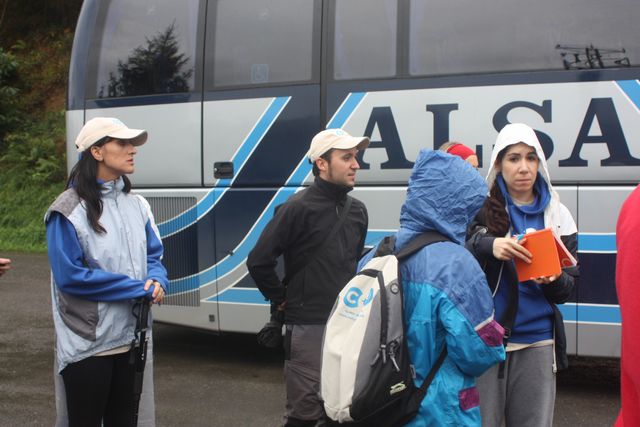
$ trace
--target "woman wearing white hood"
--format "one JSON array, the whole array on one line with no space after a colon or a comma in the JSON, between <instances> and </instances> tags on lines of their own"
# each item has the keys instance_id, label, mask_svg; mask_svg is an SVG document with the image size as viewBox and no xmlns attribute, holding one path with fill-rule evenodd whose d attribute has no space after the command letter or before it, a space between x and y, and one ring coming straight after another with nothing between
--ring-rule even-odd
<instances>
[{"instance_id":1,"label":"woman wearing white hood","mask_svg":"<svg viewBox=\"0 0 640 427\"><path fill-rule=\"evenodd\" d=\"M517 257L529 263L532 255L513 236L550 227L575 257L577 250L577 229L573 218L552 187L543 151L533 129L523 124L509 124L500 131L492 153L490 167L486 179L490 192L480 212L470 227L466 247L474 254L487 276L487 281L494 295L495 317L505 329L506 361L490 369L477 380L483 426L533 426L552 426L556 390L555 372L567 366L565 333L561 315L555 304L564 303L572 295L578 273L577 267L564 269L559 276L542 277L519 284L513 260Z\"/></svg>"}]
</instances>

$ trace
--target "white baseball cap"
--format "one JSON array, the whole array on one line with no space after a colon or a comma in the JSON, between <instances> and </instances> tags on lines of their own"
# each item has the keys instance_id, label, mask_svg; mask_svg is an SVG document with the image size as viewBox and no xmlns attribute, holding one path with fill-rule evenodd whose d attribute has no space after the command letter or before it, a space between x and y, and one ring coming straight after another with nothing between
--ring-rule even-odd
<instances>
[{"instance_id":1,"label":"white baseball cap","mask_svg":"<svg viewBox=\"0 0 640 427\"><path fill-rule=\"evenodd\" d=\"M116 118L98 117L90 120L84 125L76 139L75 144L79 153L84 151L105 137L130 141L132 145L137 146L144 144L147 140L148 135L146 130L134 129L128 128L123 122Z\"/></svg>"},{"instance_id":2,"label":"white baseball cap","mask_svg":"<svg viewBox=\"0 0 640 427\"><path fill-rule=\"evenodd\" d=\"M369 145L370 141L368 137L354 137L350 135L345 131L341 129L326 129L315 135L311 142L307 155L310 161L314 162L324 154L331 149L349 149L356 148L359 150L365 150Z\"/></svg>"}]
</instances>

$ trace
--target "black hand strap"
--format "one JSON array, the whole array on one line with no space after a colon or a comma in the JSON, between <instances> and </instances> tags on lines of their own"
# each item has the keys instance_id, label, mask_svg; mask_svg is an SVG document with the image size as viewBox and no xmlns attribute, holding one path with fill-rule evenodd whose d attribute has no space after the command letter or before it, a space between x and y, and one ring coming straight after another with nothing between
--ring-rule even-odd
<instances>
[{"instance_id":1,"label":"black hand strap","mask_svg":"<svg viewBox=\"0 0 640 427\"><path fill-rule=\"evenodd\" d=\"M496 286L508 286L508 300L506 308L501 319L497 319L498 323L503 327L505 331L503 339L503 344L506 348L514 326L519 304L519 284L516 273L515 268L507 265L507 262L503 261L501 266L502 272L505 276L505 280L501 280L501 276L499 276L499 282ZM505 364L505 360L499 364L498 376L499 380L504 378Z\"/></svg>"},{"instance_id":2,"label":"black hand strap","mask_svg":"<svg viewBox=\"0 0 640 427\"><path fill-rule=\"evenodd\" d=\"M147 341L146 337L148 325L148 319L150 307L150 302L143 297L136 304L138 308L134 342L132 342L131 357L135 357L132 362L131 358L129 363L133 363L134 367L133 399L134 401L133 426L137 426L140 400L142 392L144 371L147 357ZM134 346L137 340L138 345Z\"/></svg>"},{"instance_id":3,"label":"black hand strap","mask_svg":"<svg viewBox=\"0 0 640 427\"><path fill-rule=\"evenodd\" d=\"M347 196L345 205L337 221L322 243L304 263L296 270L285 275L283 282L286 285L299 273L305 269L323 250L337 233L343 224L350 210L353 201L353 197Z\"/></svg>"}]
</instances>

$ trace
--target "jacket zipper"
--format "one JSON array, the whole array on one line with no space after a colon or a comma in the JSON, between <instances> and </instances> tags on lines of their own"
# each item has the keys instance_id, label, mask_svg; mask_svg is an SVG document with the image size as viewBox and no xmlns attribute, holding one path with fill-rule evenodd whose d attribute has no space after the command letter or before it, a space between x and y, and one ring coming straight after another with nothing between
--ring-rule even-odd
<instances>
[{"instance_id":1,"label":"jacket zipper","mask_svg":"<svg viewBox=\"0 0 640 427\"><path fill-rule=\"evenodd\" d=\"M115 181L114 184L114 193L115 195L114 200L117 212L121 222L121 226L125 236L125 241L127 248L129 256L130 263L134 276L137 274L131 250L131 246L129 240L130 237L123 218L122 213L119 208L118 197L118 190L115 186Z\"/></svg>"}]
</instances>

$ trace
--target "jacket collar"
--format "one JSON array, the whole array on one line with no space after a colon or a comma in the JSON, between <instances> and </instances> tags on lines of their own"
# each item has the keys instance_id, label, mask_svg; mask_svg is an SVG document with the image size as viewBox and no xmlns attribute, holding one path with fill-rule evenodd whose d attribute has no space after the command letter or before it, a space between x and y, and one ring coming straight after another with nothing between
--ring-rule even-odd
<instances>
[{"instance_id":1,"label":"jacket collar","mask_svg":"<svg viewBox=\"0 0 640 427\"><path fill-rule=\"evenodd\" d=\"M329 198L337 201L341 201L345 199L348 192L349 192L354 188L343 185L337 184L332 183L321 178L317 176L314 181L314 185L322 194Z\"/></svg>"},{"instance_id":2,"label":"jacket collar","mask_svg":"<svg viewBox=\"0 0 640 427\"><path fill-rule=\"evenodd\" d=\"M111 181L103 181L99 179L97 181L101 186L101 193L103 198L116 198L122 191L124 187L124 181L122 177L119 177L118 179Z\"/></svg>"}]
</instances>

